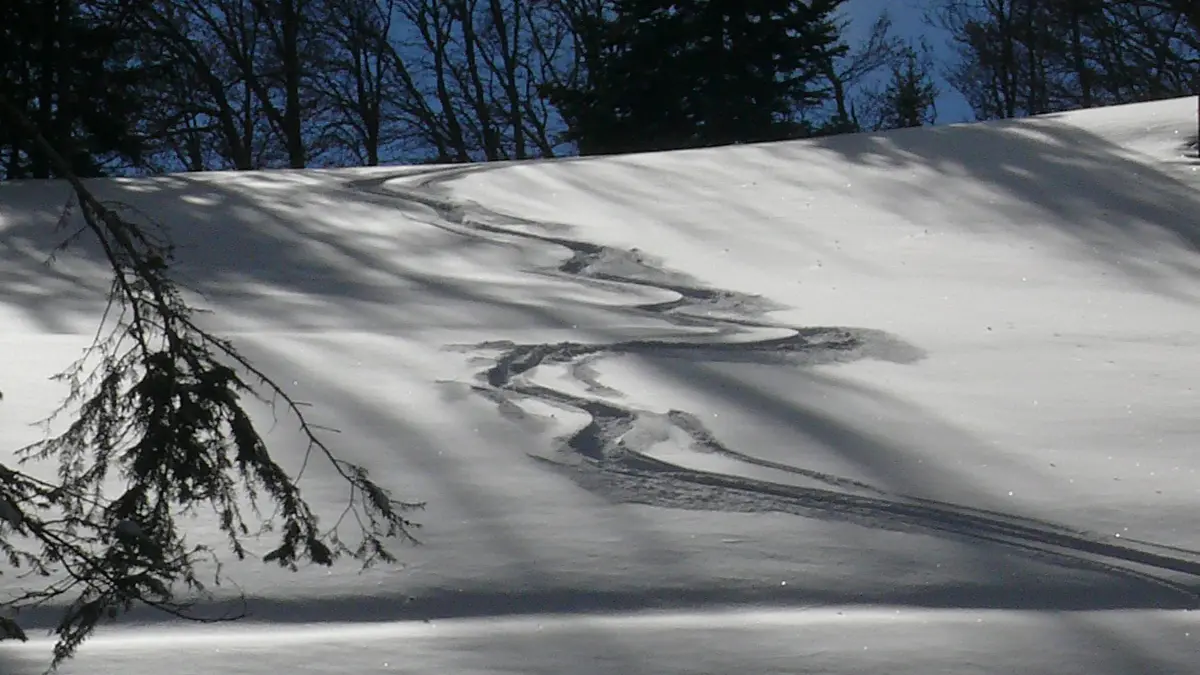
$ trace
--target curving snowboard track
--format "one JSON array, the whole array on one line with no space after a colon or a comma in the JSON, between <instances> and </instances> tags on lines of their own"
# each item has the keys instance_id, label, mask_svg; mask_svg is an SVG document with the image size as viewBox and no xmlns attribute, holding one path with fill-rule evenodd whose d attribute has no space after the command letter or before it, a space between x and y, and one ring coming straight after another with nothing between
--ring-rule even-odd
<instances>
[{"instance_id":1,"label":"curving snowboard track","mask_svg":"<svg viewBox=\"0 0 1200 675\"><path fill-rule=\"evenodd\" d=\"M664 268L636 249L624 250L546 234L567 229L563 225L523 219L445 197L439 185L471 172L501 169L504 164L404 172L346 183L348 190L426 206L438 216L435 226L465 236L509 241L524 240L562 246L573 255L552 270L528 270L565 277L581 283L670 291L677 299L631 306L630 312L654 316L685 329L678 339L628 340L594 343L570 342L524 344L500 341L453 347L487 358L470 389L496 403L504 414L521 418L521 400L531 400L588 414L592 421L565 439L556 457L528 456L571 479L583 488L613 501L700 510L782 513L853 521L871 527L925 532L997 544L1066 566L1096 570L1161 585L1171 598L1164 604L1176 608L1200 608L1200 553L1147 542L1129 542L1024 517L889 492L867 483L762 459L723 443L694 415L677 409L661 414L613 403L617 393L597 381L588 365L596 359L619 354L684 355L693 360L786 364L798 367L871 358L909 364L923 358L921 350L879 330L853 327L794 327L770 323L764 314L780 307L759 297L706 287L685 275ZM646 453L655 439L635 432L640 423L685 434L693 452L718 454L731 461L791 475L800 485L694 469L658 459ZM592 398L538 384L525 377L542 365L563 364L587 392L608 397ZM787 336L755 339L764 330L778 335L783 328ZM694 332L698 327L710 331L698 339Z\"/></svg>"}]
</instances>

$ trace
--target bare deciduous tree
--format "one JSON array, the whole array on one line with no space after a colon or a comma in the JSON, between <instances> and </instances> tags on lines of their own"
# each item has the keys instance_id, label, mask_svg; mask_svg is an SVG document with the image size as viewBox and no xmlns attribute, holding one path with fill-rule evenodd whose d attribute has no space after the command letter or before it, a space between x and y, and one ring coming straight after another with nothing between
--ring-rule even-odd
<instances>
[{"instance_id":1,"label":"bare deciduous tree","mask_svg":"<svg viewBox=\"0 0 1200 675\"><path fill-rule=\"evenodd\" d=\"M553 110L536 94L540 86L558 65L567 32L558 29L550 4L530 0L397 0L397 6L414 32L413 39L398 46L396 52L410 56L407 60L413 73L414 98L427 101L435 112L434 125L421 130L445 161L521 159L555 154L555 144L552 138Z\"/></svg>"},{"instance_id":2,"label":"bare deciduous tree","mask_svg":"<svg viewBox=\"0 0 1200 675\"><path fill-rule=\"evenodd\" d=\"M1168 0L943 0L932 20L950 32L959 51L959 60L950 70L948 79L968 99L979 119L1014 117L1069 109L1152 100L1190 93L1199 74L1197 27L1189 22L1187 3Z\"/></svg>"}]
</instances>

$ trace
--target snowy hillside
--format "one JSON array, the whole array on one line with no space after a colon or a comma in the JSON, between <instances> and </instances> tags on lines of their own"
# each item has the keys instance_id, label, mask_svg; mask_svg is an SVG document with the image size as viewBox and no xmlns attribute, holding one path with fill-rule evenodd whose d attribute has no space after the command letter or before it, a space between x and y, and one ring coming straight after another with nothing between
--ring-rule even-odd
<instances>
[{"instance_id":1,"label":"snowy hillside","mask_svg":"<svg viewBox=\"0 0 1200 675\"><path fill-rule=\"evenodd\" d=\"M1194 98L1024 120L656 155L454 167L207 174L97 183L97 191L165 222L181 250L180 278L205 295L210 325L231 336L258 365L288 382L321 423L341 429L334 446L407 498L426 501L420 547L401 549L406 566L359 573L351 566L287 574L257 562L232 569L259 623L214 629L157 625L113 628L91 643L63 672L746 673L1186 673L1199 653L1200 561L1200 224L1200 176L1183 152L1196 127ZM68 189L56 183L0 184L0 451L39 437L31 423L52 410L63 392L45 379L72 360L93 335L106 282L104 266L81 244L45 266ZM24 674L45 665L48 643L0 647L0 671ZM335 510L344 496L338 483L314 472L303 484L309 497ZM297 437L282 419L269 439L285 455Z\"/></svg>"}]
</instances>

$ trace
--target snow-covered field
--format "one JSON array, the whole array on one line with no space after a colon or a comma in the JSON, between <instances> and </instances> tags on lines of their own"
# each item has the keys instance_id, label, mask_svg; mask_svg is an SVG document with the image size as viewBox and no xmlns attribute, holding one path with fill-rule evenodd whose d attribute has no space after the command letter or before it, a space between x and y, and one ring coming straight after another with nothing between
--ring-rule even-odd
<instances>
[{"instance_id":1,"label":"snow-covered field","mask_svg":"<svg viewBox=\"0 0 1200 675\"><path fill-rule=\"evenodd\" d=\"M256 562L230 570L251 603L254 622L214 628L163 624L147 613L103 633L63 670L70 673L310 672L499 673L1187 673L1200 653L1200 546L1200 357L1200 175L1183 152L1195 129L1195 98L1024 120L657 155L460 167L209 174L99 183L99 191L165 221L181 249L183 281L205 292L215 326L313 408L317 421L341 429L334 445L407 498L426 501L420 547L402 549L405 566L361 572L350 566L288 574ZM38 437L31 423L52 409L63 391L45 379L75 357L95 330L105 270L83 245L44 266L67 190L57 183L0 185L0 448L11 449ZM48 642L0 647L0 671L24 674L45 665ZM304 483L309 497L333 510L345 495L335 480L315 472ZM285 457L297 436L282 422L269 437Z\"/></svg>"}]
</instances>

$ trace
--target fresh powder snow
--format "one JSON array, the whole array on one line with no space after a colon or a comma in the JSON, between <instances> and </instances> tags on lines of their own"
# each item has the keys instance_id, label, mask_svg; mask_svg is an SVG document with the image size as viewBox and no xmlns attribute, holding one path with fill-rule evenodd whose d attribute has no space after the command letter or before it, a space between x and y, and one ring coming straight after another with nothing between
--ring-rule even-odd
<instances>
[{"instance_id":1,"label":"fresh powder snow","mask_svg":"<svg viewBox=\"0 0 1200 675\"><path fill-rule=\"evenodd\" d=\"M404 499L426 501L419 546L400 548L403 565L360 571L350 563L289 573L258 561L230 565L213 617L249 596L247 621L209 626L180 624L141 610L89 641L62 673L534 673L582 675L605 673L1031 673L1101 675L1193 672L1200 649L1200 453L1200 175L1194 149L1195 98L996 122L658 154L483 165L195 174L92 182L98 194L163 223L179 247L178 277L212 313L203 319L312 408L313 421L341 430L328 441ZM58 181L0 185L0 451L6 455L44 433L32 424L53 410L66 392L50 379L89 343L102 312L108 268L84 239L44 263L67 231L56 227L70 191ZM31 675L49 663L51 612L31 613L32 642L0 646L0 672ZM299 469L303 444L288 419L260 410L269 443L288 468ZM336 478L310 465L301 487L332 518L346 497ZM196 519L192 539L220 544L213 522ZM23 581L6 573L0 591L10 595Z\"/></svg>"}]
</instances>

